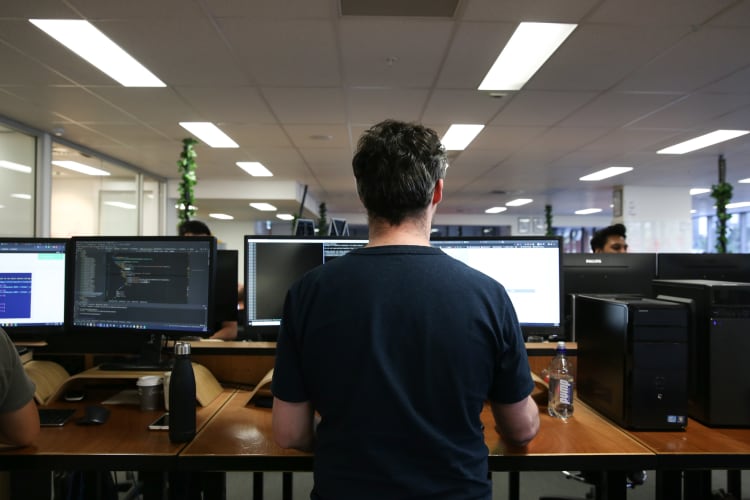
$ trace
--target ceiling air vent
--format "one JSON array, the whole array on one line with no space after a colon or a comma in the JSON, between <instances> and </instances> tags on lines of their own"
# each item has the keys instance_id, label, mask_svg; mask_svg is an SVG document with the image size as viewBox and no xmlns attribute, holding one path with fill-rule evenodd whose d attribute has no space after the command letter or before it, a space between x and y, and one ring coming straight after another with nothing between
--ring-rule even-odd
<instances>
[{"instance_id":1,"label":"ceiling air vent","mask_svg":"<svg viewBox=\"0 0 750 500\"><path fill-rule=\"evenodd\" d=\"M340 0L341 16L379 16L402 17L429 17L452 18L455 14L459 0Z\"/></svg>"}]
</instances>

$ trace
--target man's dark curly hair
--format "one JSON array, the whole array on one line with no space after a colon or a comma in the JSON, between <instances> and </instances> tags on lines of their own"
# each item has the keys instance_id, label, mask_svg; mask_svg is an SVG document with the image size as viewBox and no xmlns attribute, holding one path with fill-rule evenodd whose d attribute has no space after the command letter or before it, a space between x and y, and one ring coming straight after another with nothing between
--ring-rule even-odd
<instances>
[{"instance_id":1,"label":"man's dark curly hair","mask_svg":"<svg viewBox=\"0 0 750 500\"><path fill-rule=\"evenodd\" d=\"M368 129L359 140L352 164L359 196L370 218L384 219L392 225L400 224L403 220L424 210L431 202L437 181L445 176L447 165L447 156L437 134L433 130L418 124L408 123L392 120L385 120Z\"/></svg>"},{"instance_id":2,"label":"man's dark curly hair","mask_svg":"<svg viewBox=\"0 0 750 500\"><path fill-rule=\"evenodd\" d=\"M178 228L178 232L179 236L183 236L188 233L195 235L201 235L212 236L211 232L207 225L203 222L198 220L189 220L180 224Z\"/></svg>"},{"instance_id":3,"label":"man's dark curly hair","mask_svg":"<svg viewBox=\"0 0 750 500\"><path fill-rule=\"evenodd\" d=\"M610 236L620 236L626 239L626 227L622 224L618 223L601 229L595 232L590 242L592 251L603 250Z\"/></svg>"}]
</instances>

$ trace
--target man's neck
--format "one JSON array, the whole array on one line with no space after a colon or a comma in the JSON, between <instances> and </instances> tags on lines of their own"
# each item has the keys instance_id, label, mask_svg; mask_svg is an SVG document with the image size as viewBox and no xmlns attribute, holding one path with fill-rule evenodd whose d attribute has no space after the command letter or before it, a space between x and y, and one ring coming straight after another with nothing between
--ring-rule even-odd
<instances>
[{"instance_id":1,"label":"man's neck","mask_svg":"<svg viewBox=\"0 0 750 500\"><path fill-rule=\"evenodd\" d=\"M378 219L370 219L369 224L369 247L392 245L407 245L430 246L429 234L431 225L428 222L429 218L419 218L415 219L407 219L398 225L392 225L385 221Z\"/></svg>"}]
</instances>

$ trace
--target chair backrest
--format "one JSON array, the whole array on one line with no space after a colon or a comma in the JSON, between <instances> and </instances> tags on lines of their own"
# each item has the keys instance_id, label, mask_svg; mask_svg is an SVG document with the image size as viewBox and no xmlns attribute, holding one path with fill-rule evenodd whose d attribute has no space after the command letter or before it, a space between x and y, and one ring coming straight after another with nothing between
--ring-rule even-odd
<instances>
[{"instance_id":1,"label":"chair backrest","mask_svg":"<svg viewBox=\"0 0 750 500\"><path fill-rule=\"evenodd\" d=\"M71 377L64 367L52 361L38 360L31 360L24 364L26 372L36 386L34 397L38 405L45 406L50 400L68 380Z\"/></svg>"}]
</instances>

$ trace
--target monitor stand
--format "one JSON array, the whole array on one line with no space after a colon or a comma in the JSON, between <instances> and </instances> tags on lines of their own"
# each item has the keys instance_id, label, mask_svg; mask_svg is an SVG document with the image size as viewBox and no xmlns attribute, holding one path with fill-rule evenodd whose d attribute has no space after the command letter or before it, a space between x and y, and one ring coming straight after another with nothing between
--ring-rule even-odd
<instances>
[{"instance_id":1,"label":"monitor stand","mask_svg":"<svg viewBox=\"0 0 750 500\"><path fill-rule=\"evenodd\" d=\"M138 359L130 362L110 362L102 363L99 367L100 370L113 371L169 371L173 368L171 359L162 359L162 348L165 343L165 337L161 334L148 334L140 347L140 354Z\"/></svg>"}]
</instances>

